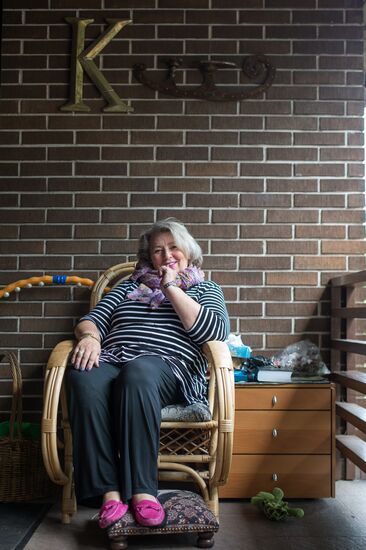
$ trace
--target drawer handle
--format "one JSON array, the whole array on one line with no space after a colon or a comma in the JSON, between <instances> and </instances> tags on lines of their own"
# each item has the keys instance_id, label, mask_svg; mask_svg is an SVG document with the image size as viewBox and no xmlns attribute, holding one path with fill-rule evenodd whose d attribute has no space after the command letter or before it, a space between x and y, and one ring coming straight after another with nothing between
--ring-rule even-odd
<instances>
[{"instance_id":1,"label":"drawer handle","mask_svg":"<svg viewBox=\"0 0 366 550\"><path fill-rule=\"evenodd\" d=\"M277 396L275 395L273 395L272 400L272 406L275 406L277 403Z\"/></svg>"},{"instance_id":2,"label":"drawer handle","mask_svg":"<svg viewBox=\"0 0 366 550\"><path fill-rule=\"evenodd\" d=\"M278 434L278 432L276 428L273 428L272 432L272 436L273 438L277 438Z\"/></svg>"},{"instance_id":3,"label":"drawer handle","mask_svg":"<svg viewBox=\"0 0 366 550\"><path fill-rule=\"evenodd\" d=\"M273 473L272 476L272 480L274 481L278 481L278 477L276 473Z\"/></svg>"}]
</instances>

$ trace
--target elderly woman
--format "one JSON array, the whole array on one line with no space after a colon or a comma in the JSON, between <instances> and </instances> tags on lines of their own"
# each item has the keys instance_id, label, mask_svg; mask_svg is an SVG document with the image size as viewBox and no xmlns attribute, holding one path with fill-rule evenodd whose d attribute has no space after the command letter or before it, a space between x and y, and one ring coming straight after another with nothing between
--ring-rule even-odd
<instances>
[{"instance_id":1,"label":"elderly woman","mask_svg":"<svg viewBox=\"0 0 366 550\"><path fill-rule=\"evenodd\" d=\"M68 370L69 410L73 436L76 495L79 501L102 496L102 506L99 512L99 526L104 529L123 517L130 504L137 523L146 526L162 526L165 521L165 513L157 498L158 480L157 465L161 416L161 409L170 404L207 403L206 360L199 347L209 340L226 340L229 329L228 317L221 289L215 282L205 280L201 270L202 254L198 244L182 224L171 218L156 223L140 237L137 267L132 276L108 293L89 314L83 317L75 328L76 344L71 361L74 368Z\"/></svg>"}]
</instances>

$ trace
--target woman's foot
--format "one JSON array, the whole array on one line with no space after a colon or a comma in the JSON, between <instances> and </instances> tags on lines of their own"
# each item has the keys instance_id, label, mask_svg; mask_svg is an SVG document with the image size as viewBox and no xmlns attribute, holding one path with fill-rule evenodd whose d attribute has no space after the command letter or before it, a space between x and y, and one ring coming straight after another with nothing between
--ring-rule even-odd
<instances>
[{"instance_id":1,"label":"woman's foot","mask_svg":"<svg viewBox=\"0 0 366 550\"><path fill-rule=\"evenodd\" d=\"M139 494L133 496L132 503L132 507L136 521L142 526L153 527L160 527L166 524L166 515L164 509L158 500L158 499L148 494Z\"/></svg>"},{"instance_id":2,"label":"woman's foot","mask_svg":"<svg viewBox=\"0 0 366 550\"><path fill-rule=\"evenodd\" d=\"M103 504L99 512L98 517L98 522L100 527L104 529L117 522L124 516L128 509L127 505L121 502L121 497L119 491L107 491L103 496Z\"/></svg>"},{"instance_id":3,"label":"woman's foot","mask_svg":"<svg viewBox=\"0 0 366 550\"><path fill-rule=\"evenodd\" d=\"M128 505L123 503L119 500L112 500L112 499L105 502L100 509L98 516L98 523L100 528L105 529L109 527L121 519L126 513L128 509Z\"/></svg>"}]
</instances>

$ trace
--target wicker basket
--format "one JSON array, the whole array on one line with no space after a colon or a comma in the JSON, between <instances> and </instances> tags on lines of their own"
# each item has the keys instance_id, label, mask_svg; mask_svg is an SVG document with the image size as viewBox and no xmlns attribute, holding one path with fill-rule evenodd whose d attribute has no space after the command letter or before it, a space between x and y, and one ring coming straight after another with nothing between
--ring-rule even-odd
<instances>
[{"instance_id":1,"label":"wicker basket","mask_svg":"<svg viewBox=\"0 0 366 550\"><path fill-rule=\"evenodd\" d=\"M22 415L22 379L20 367L16 356L13 352L1 351L0 356L0 361L5 360L9 363L13 381L12 403L9 427L9 436L0 438L0 501L7 502L26 501L48 496L55 491L48 477L43 464L40 439L32 439L24 438L21 433Z\"/></svg>"}]
</instances>

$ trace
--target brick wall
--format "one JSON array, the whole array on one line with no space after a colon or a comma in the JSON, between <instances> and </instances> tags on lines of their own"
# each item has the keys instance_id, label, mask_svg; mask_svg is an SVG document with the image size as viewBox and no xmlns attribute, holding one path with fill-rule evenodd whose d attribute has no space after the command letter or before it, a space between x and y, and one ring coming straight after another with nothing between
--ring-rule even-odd
<instances>
[{"instance_id":1,"label":"brick wall","mask_svg":"<svg viewBox=\"0 0 366 550\"><path fill-rule=\"evenodd\" d=\"M362 0L130 0L122 3L115 0L31 0L4 0L0 121L1 200L0 287L23 277L57 273L76 274L95 280L100 272L116 262L133 259L139 232L156 219L172 214L187 223L204 248L206 272L223 286L234 330L243 332L245 341L258 352L270 353L308 335L327 355L329 336L329 296L325 284L336 273L364 268L363 85ZM31 288L0 302L0 348L19 349L25 381L25 411L39 411L42 373L49 351L58 340L71 334L73 321L87 309L88 288L65 287ZM242 63L244 56L260 52L266 54L277 69L275 82L265 95L241 102L217 103L159 95L133 80L131 69L135 62L144 62L157 80L164 75L164 58L182 56L185 70L178 71L178 82L194 86L201 80L194 63L210 58ZM64 20L67 15L96 20L87 27L87 40L100 36L107 18L133 19L99 56L102 71L123 100L134 106L133 114L103 114L104 100L86 76L84 94L91 113L63 113L59 109L68 99L71 28ZM220 70L217 76L219 82L233 87L240 85L239 70ZM0 394L6 394L10 384L2 384ZM9 408L9 399L3 398L0 407Z\"/></svg>"}]
</instances>

